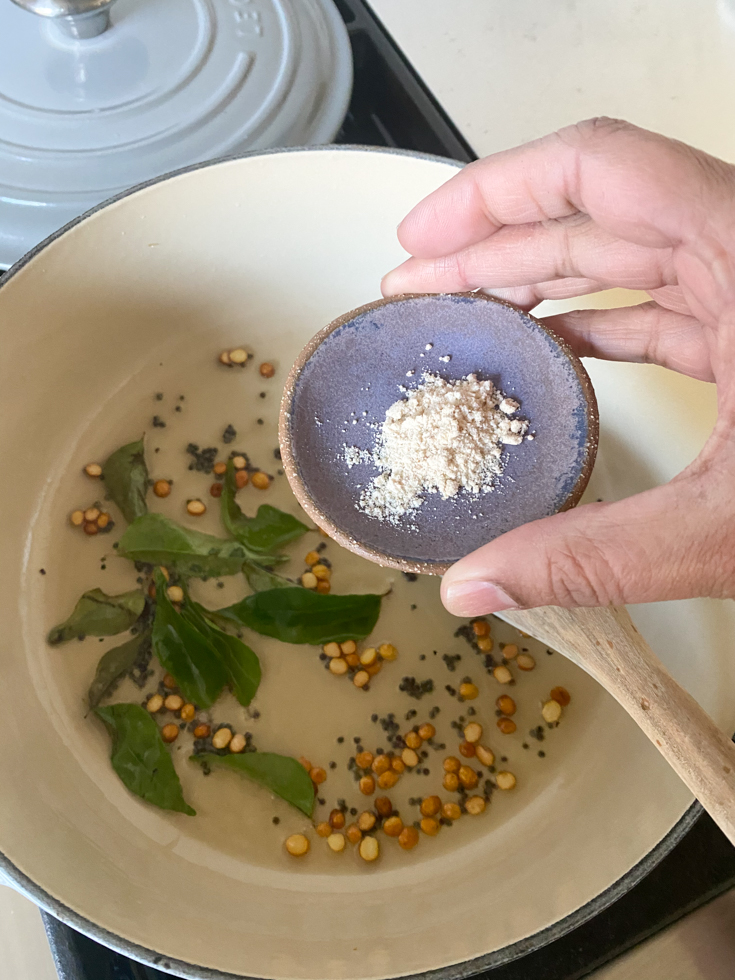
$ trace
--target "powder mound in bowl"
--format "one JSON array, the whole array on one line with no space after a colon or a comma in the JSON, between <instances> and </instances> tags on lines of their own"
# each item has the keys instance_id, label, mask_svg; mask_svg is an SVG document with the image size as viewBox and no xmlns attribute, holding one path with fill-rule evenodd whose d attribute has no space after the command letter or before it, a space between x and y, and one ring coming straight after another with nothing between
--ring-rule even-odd
<instances>
[{"instance_id":1,"label":"powder mound in bowl","mask_svg":"<svg viewBox=\"0 0 735 980\"><path fill-rule=\"evenodd\" d=\"M491 492L504 466L503 445L521 445L528 429L528 421L512 417L521 406L497 389L490 380L481 381L473 373L459 380L449 381L429 373L423 373L422 383L388 408L372 453L346 446L343 456L349 467L372 461L381 471L362 492L357 507L369 516L398 525L402 516L421 507L426 494L438 493L445 499L454 497L462 490L472 494Z\"/></svg>"}]
</instances>

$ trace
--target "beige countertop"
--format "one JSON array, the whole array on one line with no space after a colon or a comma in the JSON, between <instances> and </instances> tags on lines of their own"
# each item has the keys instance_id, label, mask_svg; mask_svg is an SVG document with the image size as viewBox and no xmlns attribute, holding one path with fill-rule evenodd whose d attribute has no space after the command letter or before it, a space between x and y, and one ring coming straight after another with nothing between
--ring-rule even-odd
<instances>
[{"instance_id":1,"label":"beige countertop","mask_svg":"<svg viewBox=\"0 0 735 980\"><path fill-rule=\"evenodd\" d=\"M0 876L0 976L11 980L57 980L57 975L43 925L39 909L29 900L4 883Z\"/></svg>"},{"instance_id":2,"label":"beige countertop","mask_svg":"<svg viewBox=\"0 0 735 980\"><path fill-rule=\"evenodd\" d=\"M601 115L616 116L686 141L735 162L735 52L735 0L557 0L370 0L371 5L470 144L480 156L521 143L582 119Z\"/></svg>"}]
</instances>

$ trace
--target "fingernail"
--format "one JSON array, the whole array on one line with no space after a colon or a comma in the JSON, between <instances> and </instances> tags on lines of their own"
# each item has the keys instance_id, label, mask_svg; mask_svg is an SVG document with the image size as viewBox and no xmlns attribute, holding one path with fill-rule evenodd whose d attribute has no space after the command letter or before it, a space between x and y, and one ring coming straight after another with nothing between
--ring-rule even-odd
<instances>
[{"instance_id":1,"label":"fingernail","mask_svg":"<svg viewBox=\"0 0 735 980\"><path fill-rule=\"evenodd\" d=\"M449 584L446 588L443 597L444 604L450 613L463 617L489 614L507 609L518 608L519 604L514 600L500 587L492 583L479 580L471 580Z\"/></svg>"}]
</instances>

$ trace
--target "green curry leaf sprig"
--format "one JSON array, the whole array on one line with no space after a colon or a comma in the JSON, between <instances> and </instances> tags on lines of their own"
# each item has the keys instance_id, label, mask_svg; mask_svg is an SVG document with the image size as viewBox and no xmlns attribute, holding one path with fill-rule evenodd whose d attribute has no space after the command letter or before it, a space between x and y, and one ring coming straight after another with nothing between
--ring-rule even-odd
<instances>
[{"instance_id":1,"label":"green curry leaf sprig","mask_svg":"<svg viewBox=\"0 0 735 980\"><path fill-rule=\"evenodd\" d=\"M134 704L100 705L124 675L145 677L151 653L175 680L183 696L199 709L210 709L227 686L241 705L250 705L261 683L261 664L255 652L227 628L247 629L293 644L318 644L365 638L374 628L380 611L381 595L324 595L310 591L272 570L289 557L281 549L310 530L296 517L265 503L252 518L245 515L236 501L234 463L228 462L221 498L221 517L228 539L190 529L160 514L149 512L146 498L149 480L142 439L119 448L105 462L102 473L107 492L129 524L117 545L117 554L136 563L138 570L150 569L156 598L147 597L143 587L113 597L96 588L83 594L69 618L50 631L47 641L54 646L85 635L110 636L132 629L132 636L103 654L88 693L89 704L108 729L112 739L111 764L129 790L153 805L194 816L194 811L184 799L179 778L155 720L144 708ZM314 804L314 785L298 760L273 753L253 751L221 755L206 750L191 757L202 766L228 768L254 781L311 817ZM254 594L221 610L208 610L189 596L188 580L234 575L243 572ZM173 603L167 594L169 578L181 584L184 600Z\"/></svg>"}]
</instances>

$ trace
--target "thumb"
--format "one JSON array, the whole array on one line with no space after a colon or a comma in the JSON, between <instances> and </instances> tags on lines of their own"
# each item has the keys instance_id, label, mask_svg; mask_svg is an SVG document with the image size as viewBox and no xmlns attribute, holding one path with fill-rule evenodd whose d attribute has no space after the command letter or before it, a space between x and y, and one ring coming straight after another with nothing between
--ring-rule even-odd
<instances>
[{"instance_id":1,"label":"thumb","mask_svg":"<svg viewBox=\"0 0 735 980\"><path fill-rule=\"evenodd\" d=\"M493 613L505 609L554 605L566 607L649 602L705 595L732 595L735 584L735 547L724 523L735 528L735 520L722 514L723 498L714 487L683 474L669 484L616 503L590 504L515 528L457 562L443 577L442 599L449 612L464 617Z\"/></svg>"}]
</instances>

